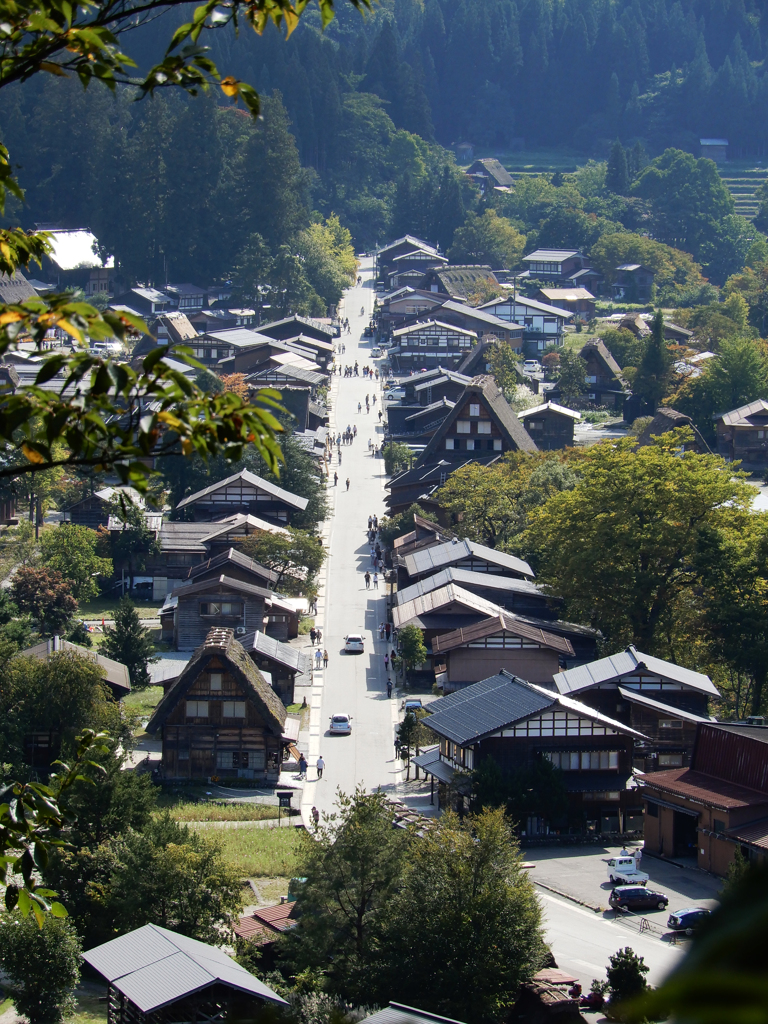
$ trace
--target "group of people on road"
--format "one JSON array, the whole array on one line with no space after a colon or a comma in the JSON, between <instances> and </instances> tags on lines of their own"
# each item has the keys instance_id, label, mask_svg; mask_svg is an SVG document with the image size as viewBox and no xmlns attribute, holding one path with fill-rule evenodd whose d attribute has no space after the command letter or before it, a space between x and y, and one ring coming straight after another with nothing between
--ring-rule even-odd
<instances>
[{"instance_id":1,"label":"group of people on road","mask_svg":"<svg viewBox=\"0 0 768 1024\"><path fill-rule=\"evenodd\" d=\"M355 362L354 365L347 365L343 367L343 376L346 378L355 376L355 377L359 376L359 366L357 362ZM343 366L339 365L339 372L342 373L342 367Z\"/></svg>"},{"instance_id":2,"label":"group of people on road","mask_svg":"<svg viewBox=\"0 0 768 1024\"><path fill-rule=\"evenodd\" d=\"M304 754L301 753L298 761L299 779L306 780L308 768L308 763ZM318 780L322 778L325 763L321 754L317 757L316 766L317 776ZM313 818L316 809L313 807ZM319 818L315 819L316 824Z\"/></svg>"},{"instance_id":3,"label":"group of people on road","mask_svg":"<svg viewBox=\"0 0 768 1024\"><path fill-rule=\"evenodd\" d=\"M337 447L340 447L342 444L347 445L351 444L357 435L357 427L348 424L344 432L338 433L336 441Z\"/></svg>"},{"instance_id":4,"label":"group of people on road","mask_svg":"<svg viewBox=\"0 0 768 1024\"><path fill-rule=\"evenodd\" d=\"M311 644L314 647L316 643L320 644L322 640L322 632L318 627L317 629L314 625L310 628L309 632Z\"/></svg>"},{"instance_id":5,"label":"group of people on road","mask_svg":"<svg viewBox=\"0 0 768 1024\"><path fill-rule=\"evenodd\" d=\"M320 670L321 662L327 669L329 656L326 648L322 650L318 647L315 653L315 661L316 669Z\"/></svg>"},{"instance_id":6,"label":"group of people on road","mask_svg":"<svg viewBox=\"0 0 768 1024\"><path fill-rule=\"evenodd\" d=\"M374 570L373 576L370 571L366 570L364 577L366 589L370 589L371 583L373 583L373 588L378 590L378 584L379 576L378 571Z\"/></svg>"}]
</instances>

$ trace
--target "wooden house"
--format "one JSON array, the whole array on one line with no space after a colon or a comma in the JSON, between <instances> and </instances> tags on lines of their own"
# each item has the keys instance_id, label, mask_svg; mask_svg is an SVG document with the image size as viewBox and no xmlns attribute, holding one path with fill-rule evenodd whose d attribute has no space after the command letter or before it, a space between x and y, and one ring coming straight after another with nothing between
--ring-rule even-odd
<instances>
[{"instance_id":1,"label":"wooden house","mask_svg":"<svg viewBox=\"0 0 768 1024\"><path fill-rule=\"evenodd\" d=\"M418 450L419 446L426 446L449 413L454 408L454 403L445 398L441 398L429 405L415 407L390 405L387 411L386 440L408 444Z\"/></svg>"},{"instance_id":2,"label":"wooden house","mask_svg":"<svg viewBox=\"0 0 768 1024\"><path fill-rule=\"evenodd\" d=\"M134 488L127 486L110 486L99 490L79 500L67 508L64 513L64 521L96 529L100 526L107 526L109 521L111 503L122 495L127 503L145 509L144 498Z\"/></svg>"},{"instance_id":3,"label":"wooden house","mask_svg":"<svg viewBox=\"0 0 768 1024\"><path fill-rule=\"evenodd\" d=\"M232 629L212 628L181 674L167 690L148 723L147 730L151 735L160 732L162 743L162 774L165 779L243 778L269 784L278 781L283 750L297 738L286 731L288 717L284 705L236 639Z\"/></svg>"},{"instance_id":4,"label":"wooden house","mask_svg":"<svg viewBox=\"0 0 768 1024\"><path fill-rule=\"evenodd\" d=\"M161 611L166 616L173 610L173 643L176 650L193 650L203 643L210 630L216 627L232 629L237 636L243 636L256 629L263 629L267 610L271 605L273 592L263 587L220 573L212 578L186 581L171 593Z\"/></svg>"},{"instance_id":5,"label":"wooden house","mask_svg":"<svg viewBox=\"0 0 768 1024\"><path fill-rule=\"evenodd\" d=\"M545 303L565 310L582 320L590 320L595 316L596 302L595 296L585 287L573 286L572 287L562 288L547 287L539 289L534 297Z\"/></svg>"},{"instance_id":6,"label":"wooden house","mask_svg":"<svg viewBox=\"0 0 768 1024\"><path fill-rule=\"evenodd\" d=\"M439 524L418 515L414 515L414 529L408 533L394 539L392 547L393 557L398 559L427 547L435 546L447 540L452 540L454 535L450 530L446 530Z\"/></svg>"},{"instance_id":7,"label":"wooden house","mask_svg":"<svg viewBox=\"0 0 768 1024\"><path fill-rule=\"evenodd\" d=\"M710 159L717 163L722 163L727 162L728 157L727 153L729 144L729 140L724 138L700 138L699 143L700 145L701 157Z\"/></svg>"},{"instance_id":8,"label":"wooden house","mask_svg":"<svg viewBox=\"0 0 768 1024\"><path fill-rule=\"evenodd\" d=\"M501 320L523 326L523 347L526 355L535 357L550 345L560 346L563 344L564 326L573 319L573 315L567 311L546 303L514 293L485 303L480 308Z\"/></svg>"},{"instance_id":9,"label":"wooden house","mask_svg":"<svg viewBox=\"0 0 768 1024\"><path fill-rule=\"evenodd\" d=\"M298 496L246 470L241 471L185 498L177 506L177 511L187 509L196 522L213 521L222 516L238 513L254 515L282 526L287 526L296 512L305 510L309 499Z\"/></svg>"},{"instance_id":10,"label":"wooden house","mask_svg":"<svg viewBox=\"0 0 768 1024\"><path fill-rule=\"evenodd\" d=\"M453 583L504 609L523 615L528 614L549 617L549 599L542 589L530 580L514 576L507 576L461 568L457 565L451 565L397 589L394 601L399 605L447 585ZM412 548L403 552L395 547L393 560L401 566L406 557L425 548ZM437 543L433 541L431 546L438 547ZM424 531L426 540L429 535Z\"/></svg>"},{"instance_id":11,"label":"wooden house","mask_svg":"<svg viewBox=\"0 0 768 1024\"><path fill-rule=\"evenodd\" d=\"M455 369L463 359L467 351L477 344L477 335L474 331L461 328L438 319L429 319L394 329L392 333L392 346L389 351L389 360L395 370L401 372L410 372L423 368L429 369L439 365Z\"/></svg>"},{"instance_id":12,"label":"wooden house","mask_svg":"<svg viewBox=\"0 0 768 1024\"><path fill-rule=\"evenodd\" d=\"M758 399L749 404L719 415L715 422L717 438L717 453L729 461L740 460L742 469L749 471L762 471L768 468L768 400Z\"/></svg>"},{"instance_id":13,"label":"wooden house","mask_svg":"<svg viewBox=\"0 0 768 1024\"><path fill-rule=\"evenodd\" d=\"M768 862L768 727L748 721L728 723L703 722L698 724L690 766L652 773L639 777L645 813L645 850L662 857L694 859L698 868L722 876L726 875L738 849L750 864L757 866Z\"/></svg>"},{"instance_id":14,"label":"wooden house","mask_svg":"<svg viewBox=\"0 0 768 1024\"><path fill-rule=\"evenodd\" d=\"M338 331L326 323L296 314L278 320L263 324L259 328L260 333L275 340L286 341L302 337L308 341L319 342L332 347L334 338L338 335Z\"/></svg>"},{"instance_id":15,"label":"wooden house","mask_svg":"<svg viewBox=\"0 0 768 1024\"><path fill-rule=\"evenodd\" d=\"M507 342L514 351L518 352L522 351L523 327L500 318L485 310L469 306L465 303L450 299L443 302L439 308L433 312L433 316L445 322L454 324L475 333L479 341L486 337L492 337L502 342Z\"/></svg>"},{"instance_id":16,"label":"wooden house","mask_svg":"<svg viewBox=\"0 0 768 1024\"><path fill-rule=\"evenodd\" d=\"M284 529L257 517L238 513L214 522L187 522L163 520L157 533L158 550L147 557L142 576L153 581L153 600L161 601L187 578L191 568L223 553L244 539L262 532L285 533Z\"/></svg>"},{"instance_id":17,"label":"wooden house","mask_svg":"<svg viewBox=\"0 0 768 1024\"><path fill-rule=\"evenodd\" d=\"M472 380L438 428L413 467L392 477L386 485L390 492L387 502L392 514L405 510L417 501L425 512L437 507L433 497L452 472L464 465L475 462L487 465L507 451L536 451L536 446L519 421L490 376L480 376Z\"/></svg>"},{"instance_id":18,"label":"wooden house","mask_svg":"<svg viewBox=\"0 0 768 1024\"><path fill-rule=\"evenodd\" d=\"M409 286L401 286L380 298L380 315L379 319L381 336L386 339L395 327L401 326L415 316L422 316L441 304L441 298L435 294Z\"/></svg>"},{"instance_id":19,"label":"wooden house","mask_svg":"<svg viewBox=\"0 0 768 1024\"><path fill-rule=\"evenodd\" d=\"M514 186L514 179L497 158L482 158L477 160L467 169L466 174L479 184L483 193L496 188L503 188L508 189Z\"/></svg>"},{"instance_id":20,"label":"wooden house","mask_svg":"<svg viewBox=\"0 0 768 1024\"><path fill-rule=\"evenodd\" d=\"M438 366L424 372L414 373L408 377L400 380L398 385L405 390L404 405L425 407L442 398L455 402L463 393L466 387L472 383L472 378L442 366Z\"/></svg>"},{"instance_id":21,"label":"wooden house","mask_svg":"<svg viewBox=\"0 0 768 1024\"><path fill-rule=\"evenodd\" d=\"M176 305L174 298L168 294L151 287L135 287L116 296L111 304L111 308L128 307L143 317L161 314L173 310Z\"/></svg>"},{"instance_id":22,"label":"wooden house","mask_svg":"<svg viewBox=\"0 0 768 1024\"><path fill-rule=\"evenodd\" d=\"M409 625L415 625L423 631L428 654L423 669L431 671L434 667L432 655L432 642L435 637L475 624L496 614L499 610L496 605L453 583L448 584L427 592L418 594L407 601L399 603L392 608L392 620L397 630Z\"/></svg>"},{"instance_id":23,"label":"wooden house","mask_svg":"<svg viewBox=\"0 0 768 1024\"><path fill-rule=\"evenodd\" d=\"M577 250L555 249L537 249L521 259L526 264L528 276L532 278L566 283L573 274L589 266L589 259Z\"/></svg>"},{"instance_id":24,"label":"wooden house","mask_svg":"<svg viewBox=\"0 0 768 1024\"><path fill-rule=\"evenodd\" d=\"M214 557L207 559L192 567L187 574L187 580L199 582L217 578L222 572L231 578L273 590L279 580L276 573L244 554L235 547L230 547Z\"/></svg>"},{"instance_id":25,"label":"wooden house","mask_svg":"<svg viewBox=\"0 0 768 1024\"><path fill-rule=\"evenodd\" d=\"M709 446L690 417L671 408L662 406L657 409L652 421L638 436L637 447L643 447L652 443L654 438L658 437L672 430L684 427L690 428L693 434L693 440L689 443L685 443L680 447L684 451L693 451L699 454L712 454Z\"/></svg>"},{"instance_id":26,"label":"wooden house","mask_svg":"<svg viewBox=\"0 0 768 1024\"><path fill-rule=\"evenodd\" d=\"M608 833L643 827L641 801L632 776L632 752L634 740L642 738L633 729L587 705L520 678L503 669L498 673L429 703L427 724L440 738L439 745L414 758L416 764L440 784L440 803L467 800L460 792L467 772L477 769L487 759L492 760L504 774L534 766L538 759L545 759L562 772L569 799L569 810L560 820L548 821L539 813L520 823L523 836L539 835L555 827L563 831Z\"/></svg>"},{"instance_id":27,"label":"wooden house","mask_svg":"<svg viewBox=\"0 0 768 1024\"><path fill-rule=\"evenodd\" d=\"M549 684L567 657L574 657L573 647L567 639L530 624L512 613L500 609L497 613L475 623L435 636L432 640L432 648L436 683L446 694L478 681L502 668L531 682Z\"/></svg>"},{"instance_id":28,"label":"wooden house","mask_svg":"<svg viewBox=\"0 0 768 1024\"><path fill-rule=\"evenodd\" d=\"M287 707L294 702L294 687L297 676L311 677L312 661L311 656L304 651L281 641L262 631L258 630L241 638L240 642L247 654L259 669L270 674L273 687Z\"/></svg>"},{"instance_id":29,"label":"wooden house","mask_svg":"<svg viewBox=\"0 0 768 1024\"><path fill-rule=\"evenodd\" d=\"M241 373L248 375L270 369L279 369L285 367L294 367L326 376L325 368L316 361L314 350L292 341L287 342L270 339L265 339L242 347L226 358L219 361L217 365L217 372L222 374Z\"/></svg>"},{"instance_id":30,"label":"wooden house","mask_svg":"<svg viewBox=\"0 0 768 1024\"><path fill-rule=\"evenodd\" d=\"M420 252L427 261L434 260L440 256L439 249L427 242L415 236L408 234L389 243L376 252L376 262L377 278L382 281L386 281L393 269L397 266L396 261L398 257Z\"/></svg>"},{"instance_id":31,"label":"wooden house","mask_svg":"<svg viewBox=\"0 0 768 1024\"><path fill-rule=\"evenodd\" d=\"M17 657L32 657L38 660L47 662L58 652L67 652L94 663L98 666L102 673L104 680L114 699L118 701L129 694L131 690L130 676L125 665L98 653L98 649L94 650L76 644L56 635L20 652Z\"/></svg>"},{"instance_id":32,"label":"wooden house","mask_svg":"<svg viewBox=\"0 0 768 1024\"><path fill-rule=\"evenodd\" d=\"M684 767L690 765L697 724L708 719L708 701L720 694L706 675L643 653L631 645L625 651L558 673L554 679L554 685L561 694L571 696L621 721L644 735L634 750L634 766L646 772L675 767Z\"/></svg>"},{"instance_id":33,"label":"wooden house","mask_svg":"<svg viewBox=\"0 0 768 1024\"><path fill-rule=\"evenodd\" d=\"M649 268L640 264L627 263L615 268L612 286L612 296L614 301L634 303L649 303L653 296L653 291L655 272Z\"/></svg>"},{"instance_id":34,"label":"wooden house","mask_svg":"<svg viewBox=\"0 0 768 1024\"><path fill-rule=\"evenodd\" d=\"M588 389L586 396L588 402L622 412L629 389L629 385L606 345L600 338L588 342L584 345L579 354L585 363L585 378Z\"/></svg>"},{"instance_id":35,"label":"wooden house","mask_svg":"<svg viewBox=\"0 0 768 1024\"><path fill-rule=\"evenodd\" d=\"M547 402L541 405L517 413L526 430L535 441L538 449L544 451L557 450L574 445L574 424L581 419L581 414L552 402Z\"/></svg>"},{"instance_id":36,"label":"wooden house","mask_svg":"<svg viewBox=\"0 0 768 1024\"><path fill-rule=\"evenodd\" d=\"M207 303L207 293L205 288L186 282L178 284L171 284L166 287L166 291L175 301L177 309L184 314L202 310Z\"/></svg>"},{"instance_id":37,"label":"wooden house","mask_svg":"<svg viewBox=\"0 0 768 1024\"><path fill-rule=\"evenodd\" d=\"M82 954L84 961L107 982L106 1024L169 1024L180 1021L223 1024L248 1019L257 1019L267 1002L277 1009L288 1005L286 1001L217 946L209 945L154 924L148 924L117 937Z\"/></svg>"},{"instance_id":38,"label":"wooden house","mask_svg":"<svg viewBox=\"0 0 768 1024\"><path fill-rule=\"evenodd\" d=\"M0 272L0 303L7 304L16 304L37 298L38 294L18 268L12 275Z\"/></svg>"},{"instance_id":39,"label":"wooden house","mask_svg":"<svg viewBox=\"0 0 768 1024\"><path fill-rule=\"evenodd\" d=\"M386 287L391 290L406 286L414 286L422 280L426 271L432 268L445 266L449 262L447 258L441 254L418 248L402 253L392 259L386 271Z\"/></svg>"}]
</instances>

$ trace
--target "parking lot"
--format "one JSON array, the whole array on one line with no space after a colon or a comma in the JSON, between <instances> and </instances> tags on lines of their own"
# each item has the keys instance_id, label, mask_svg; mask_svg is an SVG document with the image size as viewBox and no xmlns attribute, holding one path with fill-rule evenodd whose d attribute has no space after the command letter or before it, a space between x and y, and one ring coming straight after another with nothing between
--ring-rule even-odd
<instances>
[{"instance_id":1,"label":"parking lot","mask_svg":"<svg viewBox=\"0 0 768 1024\"><path fill-rule=\"evenodd\" d=\"M613 886L608 879L608 860L620 852L620 847L581 845L566 847L528 848L524 850L525 861L536 865L531 871L531 878L592 908L600 908L612 915L613 911L609 910L608 899ZM643 856L639 868L650 876L649 886L669 896L669 911L647 911L642 914L664 928L669 913L691 906L715 907L722 880L694 868L681 867L654 857Z\"/></svg>"}]
</instances>

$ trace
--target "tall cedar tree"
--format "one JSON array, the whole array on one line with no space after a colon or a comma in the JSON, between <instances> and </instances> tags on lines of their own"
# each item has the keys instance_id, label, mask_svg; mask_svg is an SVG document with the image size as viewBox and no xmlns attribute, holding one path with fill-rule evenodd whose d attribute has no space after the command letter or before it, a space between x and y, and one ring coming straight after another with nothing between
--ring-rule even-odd
<instances>
[{"instance_id":1,"label":"tall cedar tree","mask_svg":"<svg viewBox=\"0 0 768 1024\"><path fill-rule=\"evenodd\" d=\"M671 376L672 360L664 335L664 319L660 309L656 314L652 323L652 331L633 383L633 391L644 403L644 410L653 415L668 391Z\"/></svg>"},{"instance_id":2,"label":"tall cedar tree","mask_svg":"<svg viewBox=\"0 0 768 1024\"><path fill-rule=\"evenodd\" d=\"M620 195L626 194L629 186L629 172L626 152L618 138L612 145L606 171L606 186L610 191Z\"/></svg>"},{"instance_id":3,"label":"tall cedar tree","mask_svg":"<svg viewBox=\"0 0 768 1024\"><path fill-rule=\"evenodd\" d=\"M147 665L154 659L154 646L148 630L141 626L139 615L133 602L124 596L120 601L115 612L115 628L105 628L105 638L100 649L105 655L122 664L128 668L132 689L143 689L152 684Z\"/></svg>"}]
</instances>

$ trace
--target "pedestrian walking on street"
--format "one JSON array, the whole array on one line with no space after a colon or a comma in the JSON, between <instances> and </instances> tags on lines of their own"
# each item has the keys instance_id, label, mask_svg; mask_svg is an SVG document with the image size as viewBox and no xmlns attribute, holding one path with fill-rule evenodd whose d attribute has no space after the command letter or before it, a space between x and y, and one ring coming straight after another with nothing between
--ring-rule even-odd
<instances>
[{"instance_id":1,"label":"pedestrian walking on street","mask_svg":"<svg viewBox=\"0 0 768 1024\"><path fill-rule=\"evenodd\" d=\"M319 671L321 665L322 659L322 652L318 646L315 655L315 661L316 667Z\"/></svg>"},{"instance_id":2,"label":"pedestrian walking on street","mask_svg":"<svg viewBox=\"0 0 768 1024\"><path fill-rule=\"evenodd\" d=\"M373 585L374 589L378 589L378 573L374 571L373 578Z\"/></svg>"},{"instance_id":3,"label":"pedestrian walking on street","mask_svg":"<svg viewBox=\"0 0 768 1024\"><path fill-rule=\"evenodd\" d=\"M328 654L327 649L324 649L323 654L323 663L325 668L327 668L329 659L329 655Z\"/></svg>"},{"instance_id":4,"label":"pedestrian walking on street","mask_svg":"<svg viewBox=\"0 0 768 1024\"><path fill-rule=\"evenodd\" d=\"M383 411L379 410L378 415L379 422L381 422L382 418L382 412Z\"/></svg>"},{"instance_id":5,"label":"pedestrian walking on street","mask_svg":"<svg viewBox=\"0 0 768 1024\"><path fill-rule=\"evenodd\" d=\"M316 764L317 776L318 780L322 779L325 763L321 755L319 755Z\"/></svg>"},{"instance_id":6,"label":"pedestrian walking on street","mask_svg":"<svg viewBox=\"0 0 768 1024\"><path fill-rule=\"evenodd\" d=\"M358 413L361 413L362 407L362 405L359 401L358 403Z\"/></svg>"},{"instance_id":7,"label":"pedestrian walking on street","mask_svg":"<svg viewBox=\"0 0 768 1024\"><path fill-rule=\"evenodd\" d=\"M314 646L316 639L317 634L314 626L312 626L309 631L311 643L312 646Z\"/></svg>"},{"instance_id":8,"label":"pedestrian walking on street","mask_svg":"<svg viewBox=\"0 0 768 1024\"><path fill-rule=\"evenodd\" d=\"M384 624L380 622L379 629L379 638L382 639L383 637L384 628Z\"/></svg>"},{"instance_id":9,"label":"pedestrian walking on street","mask_svg":"<svg viewBox=\"0 0 768 1024\"><path fill-rule=\"evenodd\" d=\"M365 577L366 589L370 588L371 577L370 573L366 570Z\"/></svg>"},{"instance_id":10,"label":"pedestrian walking on street","mask_svg":"<svg viewBox=\"0 0 768 1024\"><path fill-rule=\"evenodd\" d=\"M391 630L391 623L387 622L385 626L386 641L389 642Z\"/></svg>"},{"instance_id":11,"label":"pedestrian walking on street","mask_svg":"<svg viewBox=\"0 0 768 1024\"><path fill-rule=\"evenodd\" d=\"M391 699L392 693L392 682L388 677L386 686L387 688L387 697Z\"/></svg>"},{"instance_id":12,"label":"pedestrian walking on street","mask_svg":"<svg viewBox=\"0 0 768 1024\"><path fill-rule=\"evenodd\" d=\"M338 473L336 472L334 472L334 486L337 486L338 484Z\"/></svg>"},{"instance_id":13,"label":"pedestrian walking on street","mask_svg":"<svg viewBox=\"0 0 768 1024\"><path fill-rule=\"evenodd\" d=\"M350 485L350 479L348 478L346 478L346 489L348 492Z\"/></svg>"},{"instance_id":14,"label":"pedestrian walking on street","mask_svg":"<svg viewBox=\"0 0 768 1024\"><path fill-rule=\"evenodd\" d=\"M372 524L373 520L372 521L372 516L369 515L368 520L368 531L370 532L372 528Z\"/></svg>"},{"instance_id":15,"label":"pedestrian walking on street","mask_svg":"<svg viewBox=\"0 0 768 1024\"><path fill-rule=\"evenodd\" d=\"M374 517L374 529L378 531L378 518L375 514Z\"/></svg>"},{"instance_id":16,"label":"pedestrian walking on street","mask_svg":"<svg viewBox=\"0 0 768 1024\"><path fill-rule=\"evenodd\" d=\"M303 753L301 753L299 759L298 766L300 779L306 779L306 775L308 767L308 763Z\"/></svg>"},{"instance_id":17,"label":"pedestrian walking on street","mask_svg":"<svg viewBox=\"0 0 768 1024\"><path fill-rule=\"evenodd\" d=\"M388 653L385 653L384 658L385 671L388 673L389 669L389 657Z\"/></svg>"},{"instance_id":18,"label":"pedestrian walking on street","mask_svg":"<svg viewBox=\"0 0 768 1024\"><path fill-rule=\"evenodd\" d=\"M311 813L315 829L319 826L320 814L316 806L313 806Z\"/></svg>"}]
</instances>

